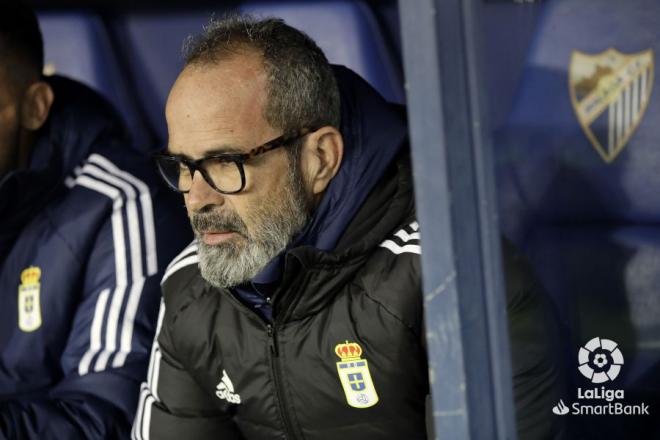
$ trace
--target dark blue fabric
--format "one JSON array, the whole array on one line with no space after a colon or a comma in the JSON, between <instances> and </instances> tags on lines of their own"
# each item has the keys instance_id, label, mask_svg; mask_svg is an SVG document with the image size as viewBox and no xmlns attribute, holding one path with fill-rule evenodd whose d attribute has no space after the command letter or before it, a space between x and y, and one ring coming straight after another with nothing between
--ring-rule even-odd
<instances>
[{"instance_id":1,"label":"dark blue fabric","mask_svg":"<svg viewBox=\"0 0 660 440\"><path fill-rule=\"evenodd\" d=\"M660 203L660 151L658 147L660 102L653 66L645 90L650 92L648 106L634 112L628 111L636 94L643 95L641 86L628 93L628 84L639 84L641 75L629 82L622 82L622 90L608 97L607 104L627 102L617 113L606 107L588 126L606 148L610 140L601 130L614 133L617 125L634 127L622 150L608 161L600 155L579 121L571 95L578 81L571 82L571 73L580 64L582 92L606 83L609 74L599 78L594 67L576 57L580 52L600 60L601 73L606 72L605 53L612 48L629 58L651 50L656 56L660 51L660 3L654 0L623 2L616 0L553 0L539 3L541 11L513 107L506 122L495 134L495 155L497 160L501 226L506 234L524 250L558 308L562 321L569 328L564 351L572 355L566 369L577 386L585 387L594 385L578 372L576 355L580 346L595 337L608 338L618 343L626 362L615 381L604 385L625 390L626 398L655 405L660 399L660 328L658 322L660 298L656 291L660 281ZM575 417L580 427L574 438L657 438L657 418ZM566 406L575 400L575 393L564 398Z\"/></svg>"},{"instance_id":2,"label":"dark blue fabric","mask_svg":"<svg viewBox=\"0 0 660 440\"><path fill-rule=\"evenodd\" d=\"M9 173L0 185L0 235L3 255L0 265L0 391L0 437L28 439L128 438L130 425L136 409L140 383L146 375L160 298L160 280L166 264L191 240L190 227L178 196L163 186L150 159L130 148L118 117L108 103L86 86L63 78L50 78L56 97L49 118L32 150L29 169ZM41 325L28 329L20 325L22 312L30 308L20 302L21 292L27 291L20 277L28 267L38 267L41 273L36 290L41 312ZM92 323L98 325L100 351L94 349ZM104 362L102 350L109 354ZM125 347L125 357L118 351Z\"/></svg>"},{"instance_id":3,"label":"dark blue fabric","mask_svg":"<svg viewBox=\"0 0 660 440\"><path fill-rule=\"evenodd\" d=\"M306 245L325 251L332 250L348 225L368 195L385 172L398 152L402 142L406 136L406 126L398 107L388 103L377 92L355 73L342 66L335 66L335 73L341 94L341 131L344 141L344 156L338 174L333 178L311 220L301 234L293 240L289 248ZM272 261L253 279L251 284L239 286L234 290L245 303L252 305L265 319L272 317L272 309L252 283L269 284L277 283L281 277L283 253Z\"/></svg>"}]
</instances>

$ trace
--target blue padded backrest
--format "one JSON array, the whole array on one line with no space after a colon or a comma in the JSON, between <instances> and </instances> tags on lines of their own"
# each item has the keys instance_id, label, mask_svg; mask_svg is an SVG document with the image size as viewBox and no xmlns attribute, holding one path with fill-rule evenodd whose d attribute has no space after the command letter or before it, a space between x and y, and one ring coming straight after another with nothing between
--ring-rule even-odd
<instances>
[{"instance_id":1,"label":"blue padded backrest","mask_svg":"<svg viewBox=\"0 0 660 440\"><path fill-rule=\"evenodd\" d=\"M653 91L653 68L645 70L648 79L646 91L651 93L644 113L640 103L634 122L632 110L627 111L627 92L613 94L615 111L604 110L589 128L599 143L593 142L581 125L572 104L569 81L572 54L577 51L590 55L602 54L610 48L628 55L649 51L657 55L660 46L660 4L653 0L636 0L628 3L615 0L548 1L538 28L515 107L504 128L497 133L499 166L506 180L507 187L503 202L503 210L525 215L523 224L519 225L521 218L505 218L505 225L514 236L524 235L524 222L546 221L559 222L577 220L584 222L618 221L625 222L657 222L660 218L660 176L656 169L660 161L660 150L657 146L660 103L657 91ZM613 112L613 131L617 131L615 110L620 103L624 113L621 133L631 132L631 136L616 155L608 153L609 118ZM574 70L597 68L577 54ZM643 80L641 76L630 86L638 89L628 94L639 93ZM592 75L584 84L595 79Z\"/></svg>"},{"instance_id":2,"label":"blue padded backrest","mask_svg":"<svg viewBox=\"0 0 660 440\"><path fill-rule=\"evenodd\" d=\"M578 372L577 349L595 336L618 342L626 362L615 381L602 384L609 388L625 389L628 401L660 402L660 124L660 98L655 79L656 54L660 54L660 3L655 0L553 0L544 3L511 114L494 135L501 222L504 232L526 252L558 307L562 320L569 330L566 348L575 385L584 388L596 386ZM601 417L585 421L577 438L655 438L657 427L647 419L628 425L621 418ZM575 387L566 400L576 402Z\"/></svg>"},{"instance_id":3,"label":"blue padded backrest","mask_svg":"<svg viewBox=\"0 0 660 440\"><path fill-rule=\"evenodd\" d=\"M145 126L141 123L137 109L126 87L126 81L120 72L119 66L108 35L101 19L96 14L85 12L43 12L38 14L39 23L43 34L45 54L45 70L47 74L58 74L67 76L86 84L99 92L115 106L122 116L134 139L137 146L149 149L151 141Z\"/></svg>"},{"instance_id":4,"label":"blue padded backrest","mask_svg":"<svg viewBox=\"0 0 660 440\"><path fill-rule=\"evenodd\" d=\"M288 23L304 31L318 43L332 63L346 65L362 75L390 101L402 102L404 97L402 84L394 58L388 51L370 9L364 3L345 0L311 2L295 1L277 3L243 2L241 10L260 16L275 16L283 18ZM181 53L182 44L186 36L199 33L214 11L205 10L192 12L133 13L119 18L114 25L118 37L130 60L130 65L142 102L145 106L151 123L164 143L167 137L164 111L167 95L183 64ZM218 14L224 12L220 8L214 12Z\"/></svg>"}]
</instances>

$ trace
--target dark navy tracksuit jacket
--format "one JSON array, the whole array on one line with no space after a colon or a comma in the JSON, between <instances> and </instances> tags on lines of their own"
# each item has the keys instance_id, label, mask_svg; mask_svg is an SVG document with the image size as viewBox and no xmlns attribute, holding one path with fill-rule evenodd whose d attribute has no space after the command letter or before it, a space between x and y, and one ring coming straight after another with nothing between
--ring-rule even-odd
<instances>
[{"instance_id":1,"label":"dark navy tracksuit jacket","mask_svg":"<svg viewBox=\"0 0 660 440\"><path fill-rule=\"evenodd\" d=\"M160 279L165 266L192 239L182 202L161 184L149 159L129 147L117 117L105 101L85 86L60 77L49 78L55 92L55 101L49 118L32 150L29 168L7 174L0 183L0 438L31 439L126 438L135 412L139 384L146 374L160 296Z\"/></svg>"}]
</instances>

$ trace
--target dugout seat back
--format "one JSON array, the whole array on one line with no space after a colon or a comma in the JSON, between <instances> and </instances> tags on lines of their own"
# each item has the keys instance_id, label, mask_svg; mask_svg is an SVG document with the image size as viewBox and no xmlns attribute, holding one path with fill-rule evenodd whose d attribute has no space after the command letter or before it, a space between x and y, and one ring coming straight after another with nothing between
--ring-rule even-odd
<instances>
[{"instance_id":1,"label":"dugout seat back","mask_svg":"<svg viewBox=\"0 0 660 440\"><path fill-rule=\"evenodd\" d=\"M564 402L577 402L577 388L624 389L627 403L657 403L660 397L660 129L660 96L655 88L656 54L660 53L660 3L653 0L554 0L543 3L512 110L494 135L501 223L505 233L526 252L559 310L563 324L569 329L566 344L568 368L574 382ZM578 438L650 438L657 434L657 418L580 417ZM594 338L615 340L624 359L617 377L594 383L599 372L614 373L607 364L589 379L579 371L578 349Z\"/></svg>"},{"instance_id":2,"label":"dugout seat back","mask_svg":"<svg viewBox=\"0 0 660 440\"><path fill-rule=\"evenodd\" d=\"M345 0L308 2L303 1L273 2L239 2L239 10L258 16L274 16L283 18L287 23L306 32L323 49L331 63L345 65L360 74L389 100L403 103L404 96L400 71L381 34L378 23L369 7L365 3ZM164 115L165 104L170 89L184 64L181 54L182 43L188 35L199 33L212 15L220 15L225 12L222 8L217 10L147 12L126 14L114 20L113 27L123 49L127 53L131 70L141 101L145 106L150 121L162 143L167 141L167 130Z\"/></svg>"},{"instance_id":3,"label":"dugout seat back","mask_svg":"<svg viewBox=\"0 0 660 440\"><path fill-rule=\"evenodd\" d=\"M64 75L88 85L100 93L114 105L121 115L133 138L135 145L141 149L149 149L153 141L127 86L127 82L123 76L109 36L101 18L93 13L81 11L65 12L42 12L37 14L44 39L45 73Z\"/></svg>"}]
</instances>

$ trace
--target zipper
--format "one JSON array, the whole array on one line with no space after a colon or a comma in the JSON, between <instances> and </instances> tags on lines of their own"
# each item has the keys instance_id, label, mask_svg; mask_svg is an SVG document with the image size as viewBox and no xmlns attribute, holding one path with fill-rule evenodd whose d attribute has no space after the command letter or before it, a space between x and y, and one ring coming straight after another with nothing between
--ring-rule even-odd
<instances>
[{"instance_id":1,"label":"zipper","mask_svg":"<svg viewBox=\"0 0 660 440\"><path fill-rule=\"evenodd\" d=\"M295 439L294 430L288 415L286 402L280 378L281 374L278 361L279 353L278 349L275 329L272 324L267 324L267 332L269 340L269 353L271 370L273 375L276 394L279 403L280 415L283 421L285 437L287 439Z\"/></svg>"},{"instance_id":2,"label":"zipper","mask_svg":"<svg viewBox=\"0 0 660 440\"><path fill-rule=\"evenodd\" d=\"M263 324L265 324L268 337L269 362L274 381L276 395L279 405L280 416L284 426L284 432L286 440L296 440L297 438L291 421L286 410L286 401L282 387L280 376L281 376L279 364L277 360L279 356L279 350L277 344L276 331L274 323L265 323L262 317L252 309L234 297L233 293L228 292L228 296L231 302L240 308L247 310ZM273 296L268 296L265 301L272 307L273 305Z\"/></svg>"}]
</instances>

